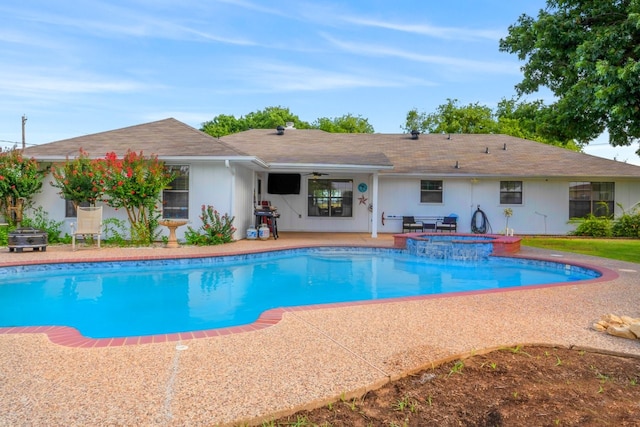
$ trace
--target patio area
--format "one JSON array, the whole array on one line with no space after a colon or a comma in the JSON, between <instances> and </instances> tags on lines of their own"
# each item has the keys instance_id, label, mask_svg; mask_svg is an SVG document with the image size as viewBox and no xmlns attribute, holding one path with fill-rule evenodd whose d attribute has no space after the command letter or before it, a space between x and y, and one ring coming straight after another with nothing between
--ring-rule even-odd
<instances>
[{"instance_id":1,"label":"patio area","mask_svg":"<svg viewBox=\"0 0 640 427\"><path fill-rule=\"evenodd\" d=\"M523 247L519 255L586 264L613 270L613 280L530 289L507 290L383 303L321 308L284 310L282 320L266 328L210 337L134 345L87 348L53 344L44 333L0 333L0 425L114 425L195 426L256 424L279 416L359 394L424 367L467 354L484 352L503 346L536 344L579 347L640 356L640 341L627 340L592 331L591 324L607 313L640 317L639 264ZM242 241L215 247L141 248L82 247L73 253L70 246L49 245L46 252L9 253L8 248L0 248L0 266L52 262L116 260L206 256L309 246L393 246L393 235L381 235L376 240L365 234L339 233L280 233L280 239Z\"/></svg>"}]
</instances>

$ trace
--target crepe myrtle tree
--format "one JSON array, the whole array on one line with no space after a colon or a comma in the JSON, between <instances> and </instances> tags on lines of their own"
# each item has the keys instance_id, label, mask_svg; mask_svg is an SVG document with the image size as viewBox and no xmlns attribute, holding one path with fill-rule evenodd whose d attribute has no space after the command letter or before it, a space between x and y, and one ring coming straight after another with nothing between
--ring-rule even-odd
<instances>
[{"instance_id":1,"label":"crepe myrtle tree","mask_svg":"<svg viewBox=\"0 0 640 427\"><path fill-rule=\"evenodd\" d=\"M99 164L101 168L99 172L103 183L104 201L108 205L117 209L122 208L126 211L131 228L131 241L140 244L149 244L153 241L155 229L158 227L159 207L162 192L175 177L173 173L155 156L145 157L142 152L138 153L129 150L121 159L113 152L107 153L103 162Z\"/></svg>"},{"instance_id":2,"label":"crepe myrtle tree","mask_svg":"<svg viewBox=\"0 0 640 427\"><path fill-rule=\"evenodd\" d=\"M19 225L22 220L23 210L30 201L33 196L41 190L44 174L39 168L35 159L24 157L21 150L17 149L12 149L7 151L0 150L0 204L4 215L9 223Z\"/></svg>"},{"instance_id":3,"label":"crepe myrtle tree","mask_svg":"<svg viewBox=\"0 0 640 427\"><path fill-rule=\"evenodd\" d=\"M92 159L86 151L80 149L79 154L75 159L71 160L67 159L64 165L53 169L53 181L49 182L53 186L60 189L59 194L65 199L71 201L76 209L82 202L88 202L95 207L97 201L101 200L104 192L104 182L102 175L104 159Z\"/></svg>"}]
</instances>

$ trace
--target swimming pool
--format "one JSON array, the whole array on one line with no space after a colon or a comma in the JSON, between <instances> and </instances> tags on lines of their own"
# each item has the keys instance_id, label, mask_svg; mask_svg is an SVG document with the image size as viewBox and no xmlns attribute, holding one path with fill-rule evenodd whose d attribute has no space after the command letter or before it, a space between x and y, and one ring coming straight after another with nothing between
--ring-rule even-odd
<instances>
[{"instance_id":1,"label":"swimming pool","mask_svg":"<svg viewBox=\"0 0 640 427\"><path fill-rule=\"evenodd\" d=\"M94 338L123 337L174 333L222 328L254 322L263 312L273 308L406 297L434 294L495 289L593 279L599 276L598 272L584 268L558 263L509 258L495 258L474 262L426 259L395 249L349 248L309 248L227 257L167 260L61 264L24 267L7 267L0 269L0 301L4 302L0 315L0 327L52 325L76 328L84 336Z\"/></svg>"}]
</instances>

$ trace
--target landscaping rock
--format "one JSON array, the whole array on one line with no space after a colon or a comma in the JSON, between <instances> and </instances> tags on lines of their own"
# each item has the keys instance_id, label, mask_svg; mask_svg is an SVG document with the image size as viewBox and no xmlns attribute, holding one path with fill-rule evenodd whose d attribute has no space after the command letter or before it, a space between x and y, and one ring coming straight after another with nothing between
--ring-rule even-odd
<instances>
[{"instance_id":1,"label":"landscaping rock","mask_svg":"<svg viewBox=\"0 0 640 427\"><path fill-rule=\"evenodd\" d=\"M630 332L634 334L636 337L636 338L640 339L640 322L638 322L631 324L629 327Z\"/></svg>"},{"instance_id":2,"label":"landscaping rock","mask_svg":"<svg viewBox=\"0 0 640 427\"><path fill-rule=\"evenodd\" d=\"M602 316L600 320L607 323L609 325L620 325L624 323L620 317L614 314L607 314L603 316Z\"/></svg>"},{"instance_id":3,"label":"landscaping rock","mask_svg":"<svg viewBox=\"0 0 640 427\"><path fill-rule=\"evenodd\" d=\"M605 323L603 322L597 322L593 324L593 329L594 329L599 332L604 332L606 331L608 326L602 323Z\"/></svg>"},{"instance_id":4,"label":"landscaping rock","mask_svg":"<svg viewBox=\"0 0 640 427\"><path fill-rule=\"evenodd\" d=\"M610 335L629 339L640 339L640 319L629 317L631 316L619 316L610 313L602 316L600 320L591 325L593 329L600 332L606 332Z\"/></svg>"},{"instance_id":5,"label":"landscaping rock","mask_svg":"<svg viewBox=\"0 0 640 427\"><path fill-rule=\"evenodd\" d=\"M623 338L632 339L636 339L637 337L629 330L629 326L628 325L616 326L612 325L607 328L606 332L610 335L611 335Z\"/></svg>"}]
</instances>

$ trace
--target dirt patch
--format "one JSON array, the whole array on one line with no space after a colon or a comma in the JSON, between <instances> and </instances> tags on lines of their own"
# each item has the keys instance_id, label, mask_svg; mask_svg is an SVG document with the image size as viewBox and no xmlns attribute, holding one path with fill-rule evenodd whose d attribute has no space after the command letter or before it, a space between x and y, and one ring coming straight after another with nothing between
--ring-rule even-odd
<instances>
[{"instance_id":1,"label":"dirt patch","mask_svg":"<svg viewBox=\"0 0 640 427\"><path fill-rule=\"evenodd\" d=\"M448 363L416 373L355 399L342 399L314 410L300 412L284 418L264 423L264 426L454 426L520 426L525 425L560 426L640 426L640 359L615 356L562 348L532 347L516 347L498 350L490 353Z\"/></svg>"}]
</instances>

